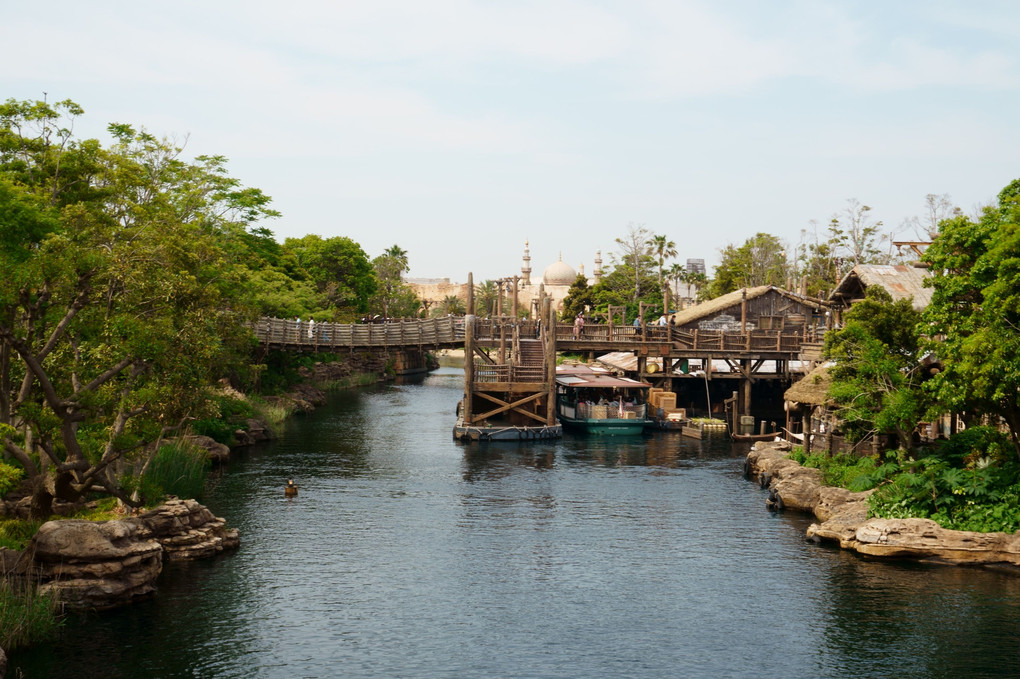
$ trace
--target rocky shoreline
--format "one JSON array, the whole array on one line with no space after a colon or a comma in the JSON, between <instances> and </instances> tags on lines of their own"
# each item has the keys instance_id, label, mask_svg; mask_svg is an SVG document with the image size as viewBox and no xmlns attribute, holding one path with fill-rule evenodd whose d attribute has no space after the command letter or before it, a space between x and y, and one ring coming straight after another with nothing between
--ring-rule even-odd
<instances>
[{"instance_id":1,"label":"rocky shoreline","mask_svg":"<svg viewBox=\"0 0 1020 679\"><path fill-rule=\"evenodd\" d=\"M819 522L810 525L806 533L807 538L820 542L831 542L866 557L917 560L945 564L996 567L1015 569L1020 567L1020 534L989 533L949 530L928 519L890 519L868 518L868 498L870 491L858 493L822 485L820 470L804 467L787 457L792 447L786 442L757 442L748 454L745 463L745 474L758 480L762 488L769 489L768 507L776 509L792 509L812 514Z\"/></svg>"},{"instance_id":2,"label":"rocky shoreline","mask_svg":"<svg viewBox=\"0 0 1020 679\"><path fill-rule=\"evenodd\" d=\"M194 500L171 499L164 504L136 516L100 522L75 519L52 520L43 524L24 551L0 549L0 569L9 577L26 577L37 583L40 592L53 595L63 605L73 609L101 610L121 606L156 592L155 581L161 572L164 560L194 560L208 558L240 545L238 530L225 527L225 519L216 517L205 507Z\"/></svg>"}]
</instances>

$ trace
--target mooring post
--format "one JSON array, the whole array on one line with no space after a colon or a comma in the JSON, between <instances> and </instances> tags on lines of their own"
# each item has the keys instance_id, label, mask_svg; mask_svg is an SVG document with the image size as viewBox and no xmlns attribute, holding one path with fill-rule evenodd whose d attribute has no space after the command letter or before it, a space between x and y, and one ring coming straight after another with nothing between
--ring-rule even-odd
<instances>
[{"instance_id":1,"label":"mooring post","mask_svg":"<svg viewBox=\"0 0 1020 679\"><path fill-rule=\"evenodd\" d=\"M465 395L462 410L463 422L465 426L471 426L473 419L472 407L474 374L473 368L474 342L474 301L473 274L469 272L467 280L467 313L464 320L464 331L465 351L464 355Z\"/></svg>"}]
</instances>

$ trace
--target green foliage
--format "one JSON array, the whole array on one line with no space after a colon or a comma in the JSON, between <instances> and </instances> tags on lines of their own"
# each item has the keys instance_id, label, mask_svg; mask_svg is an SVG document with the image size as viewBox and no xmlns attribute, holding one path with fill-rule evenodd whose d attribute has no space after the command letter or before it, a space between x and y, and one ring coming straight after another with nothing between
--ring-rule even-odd
<instances>
[{"instance_id":1,"label":"green foliage","mask_svg":"<svg viewBox=\"0 0 1020 679\"><path fill-rule=\"evenodd\" d=\"M593 306L593 298L585 276L578 274L568 291L566 298L563 301L563 310L561 318L564 321L571 321L580 313L584 313L586 306L590 307Z\"/></svg>"},{"instance_id":2,"label":"green foliage","mask_svg":"<svg viewBox=\"0 0 1020 679\"><path fill-rule=\"evenodd\" d=\"M12 490L17 487L24 475L24 470L23 468L0 462L0 497L2 497Z\"/></svg>"},{"instance_id":3,"label":"green foliage","mask_svg":"<svg viewBox=\"0 0 1020 679\"><path fill-rule=\"evenodd\" d=\"M923 258L931 267L932 300L924 314L927 339L924 347L937 354L944 368L925 387L942 408L953 411L1001 417L1008 426L1015 452L1020 458L1020 264L1020 199L1015 194L1018 183L1014 182L1001 191L999 206L986 208L977 222L961 216L941 222L939 236L926 251Z\"/></svg>"},{"instance_id":4,"label":"green foliage","mask_svg":"<svg viewBox=\"0 0 1020 679\"><path fill-rule=\"evenodd\" d=\"M873 488L882 482L898 468L895 464L888 462L879 464L879 460L871 457L860 457L847 454L840 454L831 457L824 453L814 453L806 457L802 447L796 447L789 457L805 467L816 468L822 471L824 485L847 488L853 491L858 492Z\"/></svg>"},{"instance_id":5,"label":"green foliage","mask_svg":"<svg viewBox=\"0 0 1020 679\"><path fill-rule=\"evenodd\" d=\"M859 440L872 433L892 432L898 436L902 448L912 448L912 431L925 413L927 404L921 387L923 374L919 367L919 344L917 332L920 316L913 308L909 299L893 302L888 293L878 286L870 286L865 299L853 306L845 315L845 327L826 334L825 355L837 363L828 370L833 380L828 393L839 407L838 414L845 432L854 440Z\"/></svg>"},{"instance_id":6,"label":"green foliage","mask_svg":"<svg viewBox=\"0 0 1020 679\"><path fill-rule=\"evenodd\" d=\"M253 415L253 409L250 403L245 400L226 394L216 394L210 398L209 406L212 411L209 417L196 420L192 423L192 429L195 434L208 436L220 443L230 445L234 443L234 432L239 428L243 428L246 420Z\"/></svg>"},{"instance_id":7,"label":"green foliage","mask_svg":"<svg viewBox=\"0 0 1020 679\"><path fill-rule=\"evenodd\" d=\"M784 286L788 273L784 246L776 237L765 233L758 233L738 247L730 245L723 249L720 263L715 269L715 277L712 281L710 295L716 297L746 287L765 285Z\"/></svg>"},{"instance_id":8,"label":"green foliage","mask_svg":"<svg viewBox=\"0 0 1020 679\"><path fill-rule=\"evenodd\" d=\"M317 235L312 234L299 238L287 238L283 246L307 272L319 292L323 294L330 305L336 308L341 319L352 320L368 310L369 300L377 289L377 280L371 263L360 245L347 237L335 237L324 239Z\"/></svg>"},{"instance_id":9,"label":"green foliage","mask_svg":"<svg viewBox=\"0 0 1020 679\"><path fill-rule=\"evenodd\" d=\"M34 583L21 584L11 580L0 578L0 647L9 652L34 644L44 642L54 638L61 624L58 602L51 596L38 593Z\"/></svg>"},{"instance_id":10,"label":"green foliage","mask_svg":"<svg viewBox=\"0 0 1020 679\"><path fill-rule=\"evenodd\" d=\"M147 471L143 474L138 487L139 492L146 504L156 504L171 495L183 498L201 498L204 493L206 479L210 468L210 461L206 451L187 445L163 445L155 455Z\"/></svg>"},{"instance_id":11,"label":"green foliage","mask_svg":"<svg viewBox=\"0 0 1020 679\"><path fill-rule=\"evenodd\" d=\"M45 520L39 519L35 520L25 519L7 519L0 521L0 547L16 550L23 550Z\"/></svg>"},{"instance_id":12,"label":"green foliage","mask_svg":"<svg viewBox=\"0 0 1020 679\"><path fill-rule=\"evenodd\" d=\"M948 529L985 532L998 531L1011 533L1020 530L1020 465L1010 455L996 462L994 448L1003 444L1002 438L990 430L979 430L965 436L958 434L934 454L915 459L903 451L889 451L881 458L857 458L846 454L829 457L822 453L805 456L800 446L791 452L790 458L805 466L822 470L824 483L858 492L875 488L869 497L870 515L882 518L929 518ZM982 452L971 446L980 441L989 442L990 448Z\"/></svg>"}]
</instances>

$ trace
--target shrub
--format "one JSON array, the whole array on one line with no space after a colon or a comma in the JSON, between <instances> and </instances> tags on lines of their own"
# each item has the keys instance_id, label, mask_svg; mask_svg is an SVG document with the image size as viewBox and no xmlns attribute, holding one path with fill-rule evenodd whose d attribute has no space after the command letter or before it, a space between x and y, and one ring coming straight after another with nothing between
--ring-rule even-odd
<instances>
[{"instance_id":1,"label":"shrub","mask_svg":"<svg viewBox=\"0 0 1020 679\"><path fill-rule=\"evenodd\" d=\"M0 520L0 547L16 550L23 550L42 524L42 520L14 519Z\"/></svg>"},{"instance_id":2,"label":"shrub","mask_svg":"<svg viewBox=\"0 0 1020 679\"><path fill-rule=\"evenodd\" d=\"M0 646L9 652L18 648L50 639L54 636L61 623L58 613L59 606L55 599L47 595L39 594L33 584L16 582L12 580L0 578Z\"/></svg>"},{"instance_id":3,"label":"shrub","mask_svg":"<svg viewBox=\"0 0 1020 679\"><path fill-rule=\"evenodd\" d=\"M23 468L13 466L5 463L0 462L0 497L2 497L15 488L20 482L24 474Z\"/></svg>"},{"instance_id":4,"label":"shrub","mask_svg":"<svg viewBox=\"0 0 1020 679\"><path fill-rule=\"evenodd\" d=\"M147 504L158 502L169 495L185 498L199 498L203 495L206 479L211 465L208 454L205 450L181 443L162 445L139 482L139 493Z\"/></svg>"}]
</instances>

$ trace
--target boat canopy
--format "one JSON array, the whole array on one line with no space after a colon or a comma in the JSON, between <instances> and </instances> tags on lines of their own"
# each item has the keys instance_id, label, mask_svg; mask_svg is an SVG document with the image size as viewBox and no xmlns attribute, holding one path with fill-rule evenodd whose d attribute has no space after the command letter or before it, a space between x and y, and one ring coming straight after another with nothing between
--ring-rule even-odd
<instances>
[{"instance_id":1,"label":"boat canopy","mask_svg":"<svg viewBox=\"0 0 1020 679\"><path fill-rule=\"evenodd\" d=\"M585 372L573 369L564 374L557 374L556 383L560 386L583 389L589 388L596 389L611 389L650 388L652 384L624 377L618 377L601 373L596 373L591 371Z\"/></svg>"}]
</instances>

